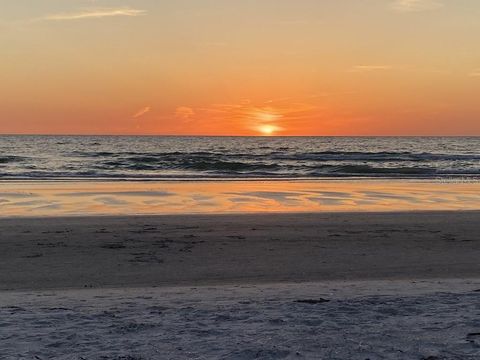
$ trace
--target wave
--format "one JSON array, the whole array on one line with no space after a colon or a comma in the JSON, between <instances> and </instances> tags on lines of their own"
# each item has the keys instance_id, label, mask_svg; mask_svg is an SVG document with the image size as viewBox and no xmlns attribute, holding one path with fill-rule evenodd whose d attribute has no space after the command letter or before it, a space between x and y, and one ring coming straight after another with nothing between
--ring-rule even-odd
<instances>
[{"instance_id":1,"label":"wave","mask_svg":"<svg viewBox=\"0 0 480 360\"><path fill-rule=\"evenodd\" d=\"M469 161L476 160L480 160L480 155L472 154L452 154L430 153L393 152L342 152L327 151L323 152L313 152L293 154L273 154L272 158L276 160L319 161L346 161L350 160L363 161L410 161L414 162L427 161L452 161L465 160Z\"/></svg>"},{"instance_id":2,"label":"wave","mask_svg":"<svg viewBox=\"0 0 480 360\"><path fill-rule=\"evenodd\" d=\"M349 176L354 175L358 176L365 175L382 175L380 174L389 175L434 175L438 173L437 169L418 167L377 167L366 165L342 165L338 166L323 166L320 168L321 172L313 172L312 175L320 176L324 174L345 175Z\"/></svg>"},{"instance_id":3,"label":"wave","mask_svg":"<svg viewBox=\"0 0 480 360\"><path fill-rule=\"evenodd\" d=\"M12 163L24 161L25 159L24 157L8 155L3 155L5 156L0 156L0 164L3 164Z\"/></svg>"},{"instance_id":4,"label":"wave","mask_svg":"<svg viewBox=\"0 0 480 360\"><path fill-rule=\"evenodd\" d=\"M293 178L369 177L394 178L398 177L415 178L448 177L480 177L480 138L399 139L383 138L368 139L362 138L317 139L313 138L256 139L252 138L190 138L86 137L33 137L27 142L21 138L0 138L0 178L36 178L153 179L182 178L186 179L235 178Z\"/></svg>"},{"instance_id":5,"label":"wave","mask_svg":"<svg viewBox=\"0 0 480 360\"><path fill-rule=\"evenodd\" d=\"M94 168L100 170L160 171L165 170L179 170L215 173L224 175L262 171L269 174L283 176L289 173L292 177L299 176L318 176L334 174L346 175L379 174L420 175L442 174L449 168L444 166L439 167L440 162L453 162L466 161L475 162L480 160L479 155L425 154L379 152L337 152L329 151L323 152L279 155L238 153L224 154L213 152L190 152L186 153L172 152L142 154L129 152L106 157L102 160L95 162ZM464 165L466 173L471 174L473 170ZM103 153L96 153L97 158ZM474 168L473 173L480 170Z\"/></svg>"},{"instance_id":6,"label":"wave","mask_svg":"<svg viewBox=\"0 0 480 360\"><path fill-rule=\"evenodd\" d=\"M422 178L467 177L480 180L480 169L463 170L426 168L422 167L378 167L366 165L342 165L336 166L325 165L316 167L302 168L273 166L269 167L253 166L247 164L227 163L216 163L214 167L210 164L198 164L193 171L177 171L170 172L173 168L161 168L143 165L133 165L123 171L111 171L104 169L81 171L27 171L14 174L0 173L1 178L42 179L155 179L159 180L166 179L237 179L241 178L250 179L290 179L303 178L307 179L324 178L343 178L347 177L370 178Z\"/></svg>"},{"instance_id":7,"label":"wave","mask_svg":"<svg viewBox=\"0 0 480 360\"><path fill-rule=\"evenodd\" d=\"M480 161L480 154L463 154L431 153L425 152L421 153L405 152L365 152L351 151L353 152L341 151L307 152L297 153L288 153L288 151L277 151L254 153L246 153L209 151L179 152L180 151L147 153L135 152L125 152L117 153L101 151L99 152L73 152L68 155L89 158L113 158L128 159L132 161L149 162L156 162L160 160L175 160L178 158L200 157L211 158L216 158L223 157L249 159L268 158L272 160L316 161L346 161L350 160L361 161L410 161L414 162L427 161Z\"/></svg>"}]
</instances>

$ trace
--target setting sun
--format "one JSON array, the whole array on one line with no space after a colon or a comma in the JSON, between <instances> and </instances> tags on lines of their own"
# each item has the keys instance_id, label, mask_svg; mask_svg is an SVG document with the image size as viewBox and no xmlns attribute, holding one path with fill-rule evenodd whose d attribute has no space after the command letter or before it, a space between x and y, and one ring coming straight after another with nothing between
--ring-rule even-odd
<instances>
[{"instance_id":1,"label":"setting sun","mask_svg":"<svg viewBox=\"0 0 480 360\"><path fill-rule=\"evenodd\" d=\"M262 125L257 128L259 132L263 135L268 136L274 135L277 132L281 130L283 130L279 127L274 125Z\"/></svg>"}]
</instances>

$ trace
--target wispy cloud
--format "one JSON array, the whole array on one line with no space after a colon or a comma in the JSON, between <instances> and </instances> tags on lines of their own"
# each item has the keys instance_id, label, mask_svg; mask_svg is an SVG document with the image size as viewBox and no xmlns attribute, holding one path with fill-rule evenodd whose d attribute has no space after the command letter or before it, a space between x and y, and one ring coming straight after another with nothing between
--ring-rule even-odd
<instances>
[{"instance_id":1,"label":"wispy cloud","mask_svg":"<svg viewBox=\"0 0 480 360\"><path fill-rule=\"evenodd\" d=\"M40 20L53 21L80 20L83 19L95 19L109 17L115 17L122 16L133 17L137 16L146 15L147 12L144 10L136 9L128 7L123 7L119 8L100 8L86 9L81 11L68 13L51 14L44 17Z\"/></svg>"},{"instance_id":2,"label":"wispy cloud","mask_svg":"<svg viewBox=\"0 0 480 360\"><path fill-rule=\"evenodd\" d=\"M480 68L474 70L468 75L471 77L480 77Z\"/></svg>"},{"instance_id":3,"label":"wispy cloud","mask_svg":"<svg viewBox=\"0 0 480 360\"><path fill-rule=\"evenodd\" d=\"M392 65L357 65L348 70L350 71L348 72L365 72L382 71L394 69Z\"/></svg>"},{"instance_id":4,"label":"wispy cloud","mask_svg":"<svg viewBox=\"0 0 480 360\"><path fill-rule=\"evenodd\" d=\"M141 109L134 114L133 117L135 119L139 118L143 116L152 110L150 106L148 106Z\"/></svg>"},{"instance_id":5,"label":"wispy cloud","mask_svg":"<svg viewBox=\"0 0 480 360\"><path fill-rule=\"evenodd\" d=\"M269 100L259 104L254 104L248 100L244 100L238 103L232 104L214 104L206 108L197 109L200 115L213 121L218 121L224 123L228 121L241 124L246 127L252 129L257 130L261 127L266 130L267 128L278 132L284 122L300 121L310 117L317 107L311 104L291 101L287 101L288 98L277 99Z\"/></svg>"},{"instance_id":6,"label":"wispy cloud","mask_svg":"<svg viewBox=\"0 0 480 360\"><path fill-rule=\"evenodd\" d=\"M272 135L288 132L294 132L311 123L312 119L320 119L324 121L328 116L326 104L313 104L301 100L313 100L309 97L301 97L297 98L289 97L278 97L280 98L265 99L256 101L244 98L234 102L206 104L197 107L181 106L174 109L174 119L166 116L165 121L173 121L181 129L191 128L193 132L201 129L201 133L210 134L227 133L249 135L247 134Z\"/></svg>"},{"instance_id":7,"label":"wispy cloud","mask_svg":"<svg viewBox=\"0 0 480 360\"><path fill-rule=\"evenodd\" d=\"M400 12L415 12L433 10L443 7L443 3L438 0L395 0L392 4L393 10Z\"/></svg>"},{"instance_id":8,"label":"wispy cloud","mask_svg":"<svg viewBox=\"0 0 480 360\"><path fill-rule=\"evenodd\" d=\"M181 107L177 107L175 111L175 117L182 120L186 121L190 120L195 116L195 112L192 108L184 106L179 106Z\"/></svg>"}]
</instances>

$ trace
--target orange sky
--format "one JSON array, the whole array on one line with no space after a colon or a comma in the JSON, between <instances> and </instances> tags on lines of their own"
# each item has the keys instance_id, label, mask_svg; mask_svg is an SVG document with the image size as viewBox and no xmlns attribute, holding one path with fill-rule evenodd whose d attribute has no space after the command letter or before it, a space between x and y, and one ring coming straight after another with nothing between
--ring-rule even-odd
<instances>
[{"instance_id":1,"label":"orange sky","mask_svg":"<svg viewBox=\"0 0 480 360\"><path fill-rule=\"evenodd\" d=\"M0 133L83 134L191 134L218 135L480 135L480 48L478 44L480 4L477 0L262 0L180 0L165 2L150 0L125 1L107 0L38 1L19 0L1 5L0 22Z\"/></svg>"}]
</instances>

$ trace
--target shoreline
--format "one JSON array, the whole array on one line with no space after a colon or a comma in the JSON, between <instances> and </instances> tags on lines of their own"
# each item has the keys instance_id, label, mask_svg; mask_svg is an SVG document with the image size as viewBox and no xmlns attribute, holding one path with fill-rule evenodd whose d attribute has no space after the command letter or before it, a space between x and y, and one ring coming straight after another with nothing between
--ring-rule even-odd
<instances>
[{"instance_id":1,"label":"shoreline","mask_svg":"<svg viewBox=\"0 0 480 360\"><path fill-rule=\"evenodd\" d=\"M106 182L147 182L157 182L161 183L170 182L271 182L325 182L346 182L350 181L355 182L363 181L368 182L397 181L416 182L449 183L453 182L468 183L480 183L480 175L458 174L445 174L447 175L425 176L343 176L303 177L299 176L293 177L283 177L279 176L275 177L233 177L152 177L91 177L93 178L85 177L39 177L35 178L23 177L12 177L6 176L0 177L0 184L4 183L6 184L14 182L19 183L54 183L65 182L69 183L76 182L97 182L101 183Z\"/></svg>"},{"instance_id":2,"label":"shoreline","mask_svg":"<svg viewBox=\"0 0 480 360\"><path fill-rule=\"evenodd\" d=\"M391 180L351 181L242 181L166 182L77 182L0 182L0 218L18 218L100 215L122 216L127 215L207 214L278 213L381 212L411 211L480 210L480 182L432 182Z\"/></svg>"}]
</instances>

